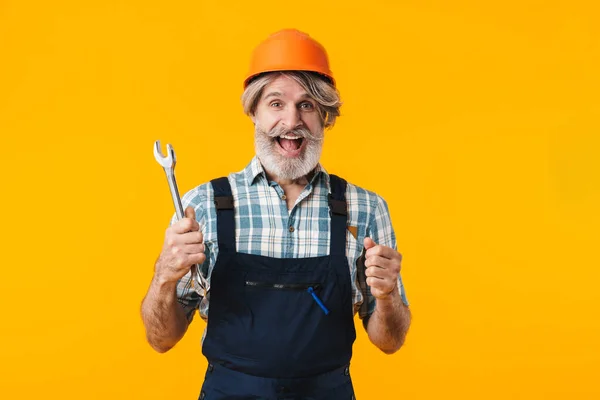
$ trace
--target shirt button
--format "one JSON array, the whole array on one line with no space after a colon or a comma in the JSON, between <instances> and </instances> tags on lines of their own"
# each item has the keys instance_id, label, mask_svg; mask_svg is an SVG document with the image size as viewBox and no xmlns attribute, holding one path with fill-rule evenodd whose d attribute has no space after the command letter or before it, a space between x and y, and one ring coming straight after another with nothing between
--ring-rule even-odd
<instances>
[{"instance_id":1,"label":"shirt button","mask_svg":"<svg viewBox=\"0 0 600 400\"><path fill-rule=\"evenodd\" d=\"M283 200L287 200L285 199L287 198L285 194L281 196L282 201Z\"/></svg>"},{"instance_id":2,"label":"shirt button","mask_svg":"<svg viewBox=\"0 0 600 400\"><path fill-rule=\"evenodd\" d=\"M294 232L294 230L295 230L293 226L290 226L289 229L290 232Z\"/></svg>"}]
</instances>

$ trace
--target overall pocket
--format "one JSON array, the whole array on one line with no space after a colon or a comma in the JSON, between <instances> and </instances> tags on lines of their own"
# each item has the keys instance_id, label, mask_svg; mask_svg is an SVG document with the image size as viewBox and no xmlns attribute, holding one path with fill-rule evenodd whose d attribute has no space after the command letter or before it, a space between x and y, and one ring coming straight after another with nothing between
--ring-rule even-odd
<instances>
[{"instance_id":1,"label":"overall pocket","mask_svg":"<svg viewBox=\"0 0 600 400\"><path fill-rule=\"evenodd\" d=\"M316 282L310 283L279 283L275 282L253 281L245 280L245 286L253 288L280 290L301 291L306 291L308 295L312 296L312 297L317 304L327 316L329 314L329 310L319 297L318 294L322 286L321 284Z\"/></svg>"}]
</instances>

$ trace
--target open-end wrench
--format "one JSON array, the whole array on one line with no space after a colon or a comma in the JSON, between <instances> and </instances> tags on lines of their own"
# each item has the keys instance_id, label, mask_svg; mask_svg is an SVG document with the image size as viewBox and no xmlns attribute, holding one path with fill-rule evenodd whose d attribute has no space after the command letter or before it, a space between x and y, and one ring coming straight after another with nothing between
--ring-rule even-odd
<instances>
[{"instance_id":1,"label":"open-end wrench","mask_svg":"<svg viewBox=\"0 0 600 400\"><path fill-rule=\"evenodd\" d=\"M160 140L156 140L154 147L154 155L156 160L163 168L166 174L178 221L184 217L184 212L179 194L174 172L174 168L176 163L176 158L175 153L171 145L167 143L167 155L166 157L162 155ZM198 294L206 298L208 291L208 281L203 277L198 264L193 264L191 267L191 277L192 285Z\"/></svg>"}]
</instances>

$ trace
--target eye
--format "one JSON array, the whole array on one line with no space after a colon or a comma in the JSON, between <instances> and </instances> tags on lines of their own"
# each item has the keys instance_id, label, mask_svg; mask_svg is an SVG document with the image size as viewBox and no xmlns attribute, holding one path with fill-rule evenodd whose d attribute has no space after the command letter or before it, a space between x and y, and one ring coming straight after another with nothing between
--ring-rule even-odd
<instances>
[{"instance_id":1,"label":"eye","mask_svg":"<svg viewBox=\"0 0 600 400\"><path fill-rule=\"evenodd\" d=\"M300 106L302 109L309 110L314 108L314 105L312 103L308 102L304 102L300 104Z\"/></svg>"},{"instance_id":2,"label":"eye","mask_svg":"<svg viewBox=\"0 0 600 400\"><path fill-rule=\"evenodd\" d=\"M279 107L281 106L281 102L277 101L274 101L270 103L270 106L273 107Z\"/></svg>"}]
</instances>

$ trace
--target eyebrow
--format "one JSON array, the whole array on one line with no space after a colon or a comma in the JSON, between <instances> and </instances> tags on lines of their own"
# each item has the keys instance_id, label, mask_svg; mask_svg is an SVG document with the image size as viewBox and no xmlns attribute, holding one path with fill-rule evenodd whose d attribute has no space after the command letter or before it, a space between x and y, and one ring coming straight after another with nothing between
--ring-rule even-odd
<instances>
[{"instance_id":1,"label":"eyebrow","mask_svg":"<svg viewBox=\"0 0 600 400\"><path fill-rule=\"evenodd\" d=\"M283 96L283 93L279 92L271 92L266 95L265 95L264 99L266 99L270 97L278 97ZM301 99L309 99L311 98L309 94L307 93L305 93L300 96Z\"/></svg>"},{"instance_id":2,"label":"eyebrow","mask_svg":"<svg viewBox=\"0 0 600 400\"><path fill-rule=\"evenodd\" d=\"M278 92L271 92L267 94L264 98L266 99L270 97L273 97L282 96L282 93Z\"/></svg>"}]
</instances>

